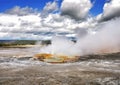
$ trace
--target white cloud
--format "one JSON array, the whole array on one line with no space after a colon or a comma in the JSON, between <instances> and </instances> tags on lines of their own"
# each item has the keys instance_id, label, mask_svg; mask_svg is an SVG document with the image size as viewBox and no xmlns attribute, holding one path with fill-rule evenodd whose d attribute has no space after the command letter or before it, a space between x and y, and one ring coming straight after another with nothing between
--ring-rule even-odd
<instances>
[{"instance_id":1,"label":"white cloud","mask_svg":"<svg viewBox=\"0 0 120 85\"><path fill-rule=\"evenodd\" d=\"M15 39L25 39L23 38L28 39L49 39L53 36L57 34L64 35L69 37L71 36L72 38L74 34L74 30L77 28L86 28L90 27L90 28L95 26L95 24L92 19L88 19L87 21L82 22L78 22L74 20L64 16L62 16L58 14L50 14L45 18L39 17L39 13L38 15L31 14L33 15L16 16L18 15L16 15L0 14L0 32L1 34L0 39L6 38Z\"/></svg>"},{"instance_id":2,"label":"white cloud","mask_svg":"<svg viewBox=\"0 0 120 85\"><path fill-rule=\"evenodd\" d=\"M92 6L91 2L89 1L91 0L63 0L61 7L62 16L63 15L68 15L73 18L76 19L81 19L85 18L89 11Z\"/></svg>"},{"instance_id":3,"label":"white cloud","mask_svg":"<svg viewBox=\"0 0 120 85\"><path fill-rule=\"evenodd\" d=\"M103 13L99 15L100 22L101 21L106 21L116 17L119 17L120 15L120 0L112 0L108 3L105 3L104 7L103 8ZM100 16L101 16L101 17L100 18Z\"/></svg>"},{"instance_id":4,"label":"white cloud","mask_svg":"<svg viewBox=\"0 0 120 85\"><path fill-rule=\"evenodd\" d=\"M43 17L43 18L48 16L50 14L48 13L53 13L57 11L58 11L59 7L58 9L58 5L57 1L55 1L51 2L46 3L46 5L45 5L42 12L41 13L41 17Z\"/></svg>"},{"instance_id":5,"label":"white cloud","mask_svg":"<svg viewBox=\"0 0 120 85\"><path fill-rule=\"evenodd\" d=\"M72 37L75 36L74 31L79 28L90 28L95 26L96 24L92 18L90 18L85 21L77 21L66 16L62 16L58 13L48 13L46 17L41 16L40 17L41 13L30 13L26 12L29 14L25 15L23 14L22 16L18 14L14 14L2 13L0 15L0 39L18 39L50 39L52 36L57 35L64 35L68 37ZM53 3L49 4L50 6L50 8L49 7L47 8L47 4L44 8L46 9L53 9L57 7L57 5L55 6L51 6L57 4L57 2L55 0ZM23 10L25 8L19 8L19 10ZM16 7L12 8L13 9Z\"/></svg>"},{"instance_id":6,"label":"white cloud","mask_svg":"<svg viewBox=\"0 0 120 85\"><path fill-rule=\"evenodd\" d=\"M120 0L113 0L110 2L105 4L103 13L97 16L96 20L95 19L91 17L92 18L88 17L86 19L86 16L88 14L89 10L92 6L90 0L63 0L61 8L61 14L58 13L60 12L55 12L59 10L58 6L58 2L56 1L46 3L45 7L44 7L42 12L39 13L35 11L37 10L32 8L27 7L21 8L18 6L12 8L8 10L4 13L0 13L0 39L49 39L53 36L56 35L63 35L69 37L73 37L77 35L75 35L76 29L84 29L95 28L96 25L99 24L97 21L109 19L120 15ZM67 16L61 16L63 15L69 15ZM72 19L73 17L75 19ZM92 32L91 29L90 32ZM85 19L83 20L84 17ZM71 16L72 18L70 18Z\"/></svg>"},{"instance_id":7,"label":"white cloud","mask_svg":"<svg viewBox=\"0 0 120 85\"><path fill-rule=\"evenodd\" d=\"M60 20L64 18L63 17L57 14L50 14L44 19L43 23L42 21L43 26L54 28L60 28L64 27L64 23L62 21L64 20Z\"/></svg>"},{"instance_id":8,"label":"white cloud","mask_svg":"<svg viewBox=\"0 0 120 85\"><path fill-rule=\"evenodd\" d=\"M16 6L11 9L6 10L7 15L8 14L11 14L14 15L12 14L17 15L23 16L21 15L27 15L31 13L35 13L36 11L36 9L33 10L32 8L28 7L21 8L18 6Z\"/></svg>"},{"instance_id":9,"label":"white cloud","mask_svg":"<svg viewBox=\"0 0 120 85\"><path fill-rule=\"evenodd\" d=\"M52 12L57 11L58 10L58 6L57 1L53 1L55 2L50 2L46 3L45 8L44 6L43 11Z\"/></svg>"},{"instance_id":10,"label":"white cloud","mask_svg":"<svg viewBox=\"0 0 120 85\"><path fill-rule=\"evenodd\" d=\"M36 29L38 28L36 27L41 27L40 20L41 22L41 18L37 15L29 15L25 16L27 15L23 16L10 15L6 14L1 14L0 17L0 23L1 23L0 27L0 31L3 32L22 32L31 31L31 32L35 30Z\"/></svg>"}]
</instances>

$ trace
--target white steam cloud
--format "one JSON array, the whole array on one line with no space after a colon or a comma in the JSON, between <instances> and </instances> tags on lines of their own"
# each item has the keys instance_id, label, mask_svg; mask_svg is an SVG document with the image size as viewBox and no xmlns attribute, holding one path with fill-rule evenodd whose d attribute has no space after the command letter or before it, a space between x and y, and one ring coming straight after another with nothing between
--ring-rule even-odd
<instances>
[{"instance_id":1,"label":"white steam cloud","mask_svg":"<svg viewBox=\"0 0 120 85\"><path fill-rule=\"evenodd\" d=\"M61 37L54 37L52 41L52 44L46 47L42 48L40 52L45 53L45 52L48 53L58 54L63 55L74 56L78 56L91 54L107 52L112 52L119 51L120 49L120 37L119 39L120 33L120 18L118 18L118 19L110 21L107 22L100 25L99 28L102 28L95 33L97 34L92 35L88 34L82 38L79 38L76 43L74 43L71 41L65 38Z\"/></svg>"}]
</instances>

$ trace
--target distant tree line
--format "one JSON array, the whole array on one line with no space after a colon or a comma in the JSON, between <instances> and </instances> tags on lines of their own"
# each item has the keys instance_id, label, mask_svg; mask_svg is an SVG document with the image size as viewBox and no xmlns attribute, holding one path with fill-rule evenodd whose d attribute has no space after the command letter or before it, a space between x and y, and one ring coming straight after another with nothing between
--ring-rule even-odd
<instances>
[{"instance_id":1,"label":"distant tree line","mask_svg":"<svg viewBox=\"0 0 120 85\"><path fill-rule=\"evenodd\" d=\"M25 45L30 44L28 45L33 45L38 41L34 40L14 40L16 41L12 41L0 42L0 46L6 46L19 45Z\"/></svg>"},{"instance_id":2,"label":"distant tree line","mask_svg":"<svg viewBox=\"0 0 120 85\"><path fill-rule=\"evenodd\" d=\"M22 45L34 45L38 42L40 41L36 40L15 40L13 41L3 41L5 42L1 41L0 42L0 47L5 46L9 46ZM46 45L51 44L51 40L40 40L42 45Z\"/></svg>"}]
</instances>

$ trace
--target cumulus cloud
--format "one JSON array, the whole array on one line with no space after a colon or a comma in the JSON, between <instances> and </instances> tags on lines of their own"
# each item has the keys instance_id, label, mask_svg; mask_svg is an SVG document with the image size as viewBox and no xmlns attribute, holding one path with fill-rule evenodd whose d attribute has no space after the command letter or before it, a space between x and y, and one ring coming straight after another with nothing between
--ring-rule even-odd
<instances>
[{"instance_id":1,"label":"cumulus cloud","mask_svg":"<svg viewBox=\"0 0 120 85\"><path fill-rule=\"evenodd\" d=\"M57 11L58 11L59 7L58 9L58 5L57 1L55 1L51 2L46 3L46 5L45 5L41 14L41 18L42 16L43 18L48 16L50 14L48 13L53 13Z\"/></svg>"},{"instance_id":2,"label":"cumulus cloud","mask_svg":"<svg viewBox=\"0 0 120 85\"><path fill-rule=\"evenodd\" d=\"M27 37L24 37L25 39L29 39L29 37L32 39L36 39L37 36L37 39L50 39L52 36L57 35L63 35L69 37L73 37L75 36L74 32L76 29L87 28L91 28L95 26L96 24L96 22L92 22L94 21L92 19L88 19L87 21L82 22L78 22L72 19L65 16L62 16L58 14L50 14L45 18L40 17L39 14L35 15L35 14L20 16L16 15L2 14L0 14L0 30L1 34L0 39L1 39L9 35L10 35L12 36L8 38L14 39L12 38L17 39L23 39L23 35L22 37L21 35L20 37L20 33L25 36ZM31 35L31 37L29 36L26 35ZM7 34L7 35L4 34L8 33ZM16 34L18 33L19 35Z\"/></svg>"},{"instance_id":3,"label":"cumulus cloud","mask_svg":"<svg viewBox=\"0 0 120 85\"><path fill-rule=\"evenodd\" d=\"M61 7L61 14L64 15L68 15L73 18L76 19L81 19L85 18L89 11L92 6L91 2L89 1L91 0L63 0Z\"/></svg>"},{"instance_id":4,"label":"cumulus cloud","mask_svg":"<svg viewBox=\"0 0 120 85\"><path fill-rule=\"evenodd\" d=\"M76 29L87 28L91 28L95 26L96 24L92 18L85 19L87 20L85 21L77 21L67 16L62 16L58 13L53 13L58 10L57 0L52 2L48 2L45 6L42 12L31 12L33 9L33 11L36 10L28 7L22 8L21 8L17 6L10 9L8 13L8 9L5 13L0 13L0 39L19 39L49 39L53 36L58 35L63 35L69 37L74 37L75 35L75 31ZM45 9L47 13L45 17L40 15L45 12ZM25 9L31 9L31 11L25 11ZM18 11L15 11L16 10ZM23 37L24 36L26 37Z\"/></svg>"},{"instance_id":5,"label":"cumulus cloud","mask_svg":"<svg viewBox=\"0 0 120 85\"><path fill-rule=\"evenodd\" d=\"M33 10L32 8L28 7L21 8L18 6L16 6L11 9L6 10L6 12L5 13L13 15L13 14L15 15L24 16L22 15L27 15L31 13L34 13L38 10L36 9Z\"/></svg>"},{"instance_id":6,"label":"cumulus cloud","mask_svg":"<svg viewBox=\"0 0 120 85\"><path fill-rule=\"evenodd\" d=\"M33 14L29 15L25 15L21 16L15 15L4 14L0 14L0 39L49 39L53 36L58 33L61 34L59 33L65 32L62 34L67 33L69 34L69 29L67 30L64 29L64 25L62 21L60 19L59 21L60 17L60 16L56 14L54 15L55 14L50 14L49 16L45 18L39 17L39 13L38 15Z\"/></svg>"},{"instance_id":7,"label":"cumulus cloud","mask_svg":"<svg viewBox=\"0 0 120 85\"><path fill-rule=\"evenodd\" d=\"M106 21L116 17L120 17L120 0L113 0L109 1L107 4L106 2L103 8L103 12L101 16L101 19L99 16L100 21Z\"/></svg>"},{"instance_id":8,"label":"cumulus cloud","mask_svg":"<svg viewBox=\"0 0 120 85\"><path fill-rule=\"evenodd\" d=\"M37 15L28 15L20 16L16 15L0 14L0 24L1 22L0 29L0 39L36 39L37 36L38 38L39 40L40 38L39 34L37 35L34 33L44 30L40 28L42 27L41 26L40 22L41 18Z\"/></svg>"},{"instance_id":9,"label":"cumulus cloud","mask_svg":"<svg viewBox=\"0 0 120 85\"><path fill-rule=\"evenodd\" d=\"M43 11L52 12L57 11L58 10L58 6L57 1L53 1L55 2L50 2L46 3L45 8L44 6Z\"/></svg>"},{"instance_id":10,"label":"cumulus cloud","mask_svg":"<svg viewBox=\"0 0 120 85\"><path fill-rule=\"evenodd\" d=\"M13 15L1 14L0 17L0 22L1 24L0 29L1 27L0 31L2 31L7 32L5 31L9 32L7 31L15 32L13 31L17 32L18 31L19 32L34 29L31 27L40 26L40 22L39 24L40 20L39 16L35 15L20 16Z\"/></svg>"}]
</instances>

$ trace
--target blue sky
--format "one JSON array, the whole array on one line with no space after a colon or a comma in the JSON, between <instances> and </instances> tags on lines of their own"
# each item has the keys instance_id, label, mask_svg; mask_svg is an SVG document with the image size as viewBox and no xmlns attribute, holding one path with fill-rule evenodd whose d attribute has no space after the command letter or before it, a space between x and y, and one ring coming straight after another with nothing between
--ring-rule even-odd
<instances>
[{"instance_id":1,"label":"blue sky","mask_svg":"<svg viewBox=\"0 0 120 85\"><path fill-rule=\"evenodd\" d=\"M106 1L107 0L92 0L90 1L94 4L90 11L91 14L93 15L97 15L103 12L103 7Z\"/></svg>"},{"instance_id":2,"label":"blue sky","mask_svg":"<svg viewBox=\"0 0 120 85\"><path fill-rule=\"evenodd\" d=\"M5 10L13 8L15 6L26 7L26 6L34 8L34 9L37 8L38 10L42 10L42 9L45 5L46 3L51 1L52 2L55 0L0 0L0 12L4 12ZM94 17L95 16L99 14L102 13L104 4L105 4L106 0L91 0L91 4L92 2L94 4L90 11L90 15L91 13ZM61 5L62 0L58 0L59 6Z\"/></svg>"}]
</instances>

